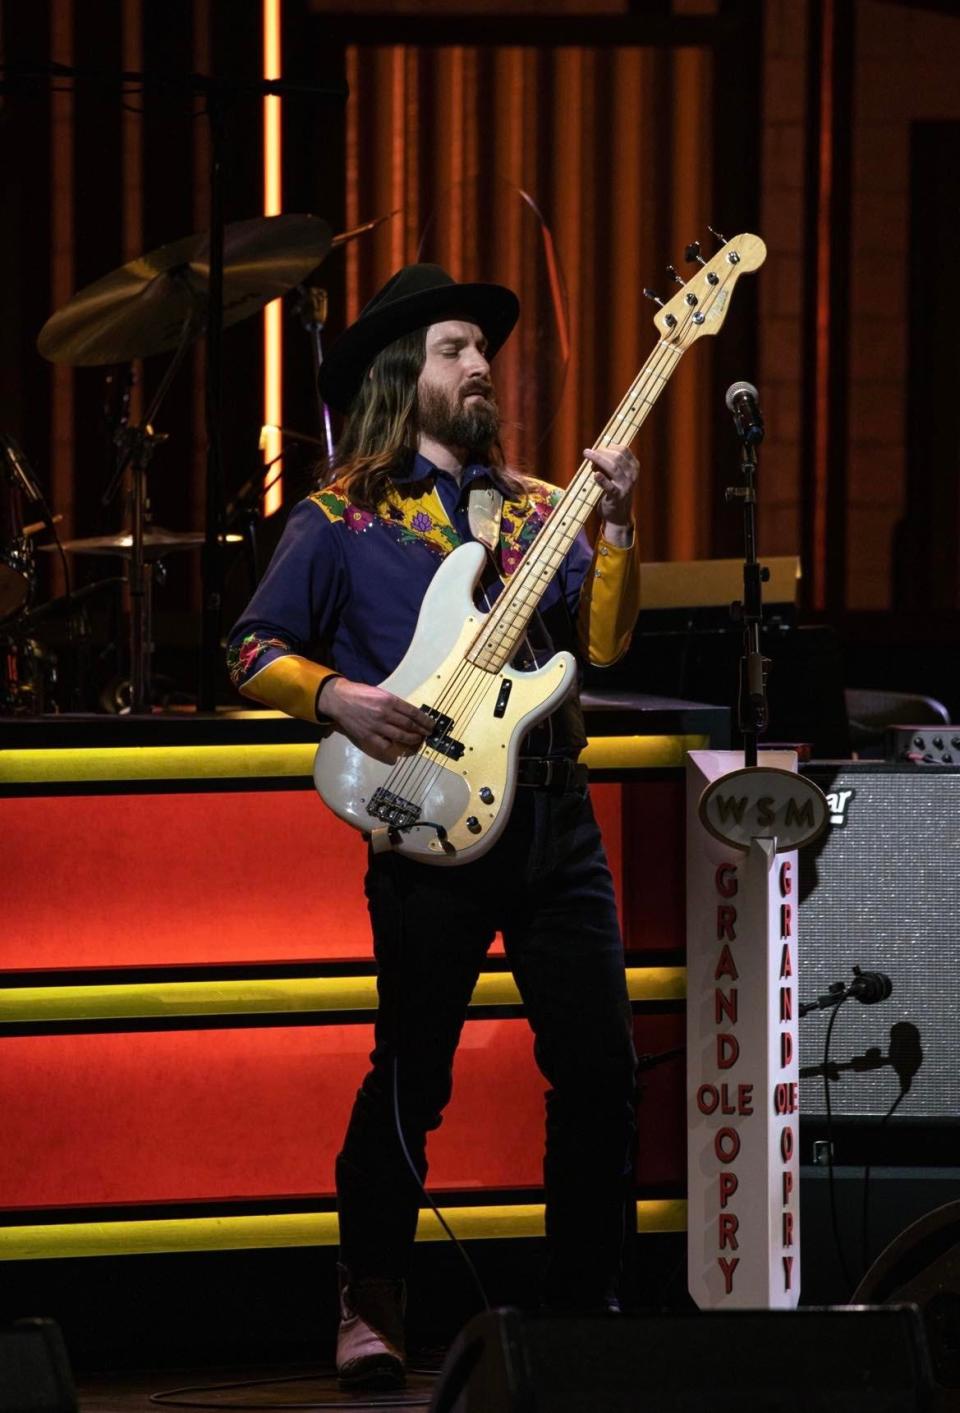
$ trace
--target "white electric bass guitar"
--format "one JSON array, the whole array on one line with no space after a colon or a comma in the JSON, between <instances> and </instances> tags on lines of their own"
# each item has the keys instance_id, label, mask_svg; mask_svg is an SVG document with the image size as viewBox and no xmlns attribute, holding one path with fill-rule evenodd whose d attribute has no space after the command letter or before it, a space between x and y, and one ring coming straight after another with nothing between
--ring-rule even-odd
<instances>
[{"instance_id":1,"label":"white electric bass guitar","mask_svg":"<svg viewBox=\"0 0 960 1413\"><path fill-rule=\"evenodd\" d=\"M486 549L471 541L453 550L440 565L424 598L412 642L398 667L380 686L433 716L436 730L416 752L388 765L369 757L340 732L333 731L319 745L314 768L315 784L322 798L339 817L370 836L375 850L392 850L425 863L459 866L488 852L505 827L514 798L519 747L528 730L553 711L577 683L576 662L569 652L559 652L536 670L520 671L510 666L541 597L600 498L591 463L586 459L489 611L479 610L473 594L485 563ZM660 340L594 446L630 445L687 347L703 334L715 334L722 326L738 276L761 266L767 250L756 235L742 234L727 242L654 317Z\"/></svg>"}]
</instances>

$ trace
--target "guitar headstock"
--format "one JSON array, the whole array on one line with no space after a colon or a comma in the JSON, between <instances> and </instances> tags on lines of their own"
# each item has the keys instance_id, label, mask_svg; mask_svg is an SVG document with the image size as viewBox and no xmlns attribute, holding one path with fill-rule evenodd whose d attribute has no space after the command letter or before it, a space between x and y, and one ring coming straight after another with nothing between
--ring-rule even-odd
<instances>
[{"instance_id":1,"label":"guitar headstock","mask_svg":"<svg viewBox=\"0 0 960 1413\"><path fill-rule=\"evenodd\" d=\"M703 335L717 333L723 325L736 282L742 274L755 271L766 259L766 247L761 237L748 233L743 233L725 242L708 262L699 256L699 244L687 247L687 258L696 262L699 268L675 295L658 310L653 321L663 341L683 350Z\"/></svg>"}]
</instances>

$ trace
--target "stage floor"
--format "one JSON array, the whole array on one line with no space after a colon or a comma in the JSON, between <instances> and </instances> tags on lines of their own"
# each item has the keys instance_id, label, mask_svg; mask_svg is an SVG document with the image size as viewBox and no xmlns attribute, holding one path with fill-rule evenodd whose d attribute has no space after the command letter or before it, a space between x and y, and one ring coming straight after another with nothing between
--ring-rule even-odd
<instances>
[{"instance_id":1,"label":"stage floor","mask_svg":"<svg viewBox=\"0 0 960 1413\"><path fill-rule=\"evenodd\" d=\"M156 1413L157 1408L226 1409L283 1409L290 1413L298 1409L335 1408L364 1409L428 1408L435 1377L427 1371L439 1363L433 1355L411 1369L405 1390L356 1393L341 1391L330 1365L270 1366L150 1372L78 1376L76 1382L80 1413Z\"/></svg>"}]
</instances>

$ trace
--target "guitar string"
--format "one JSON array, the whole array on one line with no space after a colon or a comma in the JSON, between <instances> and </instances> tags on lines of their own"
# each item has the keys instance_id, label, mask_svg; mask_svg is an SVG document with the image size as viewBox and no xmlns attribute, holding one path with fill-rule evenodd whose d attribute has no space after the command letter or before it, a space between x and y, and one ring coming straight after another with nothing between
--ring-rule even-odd
<instances>
[{"instance_id":1,"label":"guitar string","mask_svg":"<svg viewBox=\"0 0 960 1413\"><path fill-rule=\"evenodd\" d=\"M483 699L497 680L496 674L466 660L458 666L434 708L456 719L462 733L472 722ZM632 422L638 409L647 401L646 393L656 381L663 381L659 371L683 353L662 340L649 359L645 378L643 369L600 435L595 445L614 444L625 423ZM420 751L406 758L383 784L413 804L419 794L421 803L425 801L447 762L430 760ZM510 607L520 598L519 612L528 607L523 595L531 572L529 563L521 565L510 585L511 599L504 617L509 613ZM571 501L576 502L593 491L595 484L592 479L593 464L584 462L574 479ZM567 516L558 520L551 516L543 530L542 555L556 553L556 546L550 547L550 540L562 540L569 532L561 529ZM485 624L478 633L471 651L487 629L488 640L491 626ZM458 694L465 688L468 694L466 702L457 705ZM504 637L515 626L506 623ZM631 441L639 429L638 425L633 431Z\"/></svg>"},{"instance_id":2,"label":"guitar string","mask_svg":"<svg viewBox=\"0 0 960 1413\"><path fill-rule=\"evenodd\" d=\"M434 708L456 719L461 730L472 722L484 698L497 682L497 675L466 660L458 666ZM661 379L659 369L681 354L672 346L662 342L650 358L646 378L641 383L641 373L598 438L596 445L614 444L625 423L631 422L640 406L647 400L645 395L653 383ZM383 784L412 803L417 794L424 801L447 763L433 760L418 752L404 760ZM550 540L561 540L570 533L562 528L568 516L558 520L551 516L543 530L542 557L557 554L557 546L550 547ZM594 491L592 463L584 463L574 478L582 483L571 492L572 511L581 509L575 503ZM522 598L530 572L521 577L522 564L510 586L517 585L511 596L511 604ZM463 688L467 691L467 700L460 705L456 699ZM554 576L563 558L564 550L553 570ZM504 636L515 627L507 621ZM471 652L487 626L478 632ZM521 611L528 606L525 600L518 605ZM570 539L571 544L579 530Z\"/></svg>"},{"instance_id":3,"label":"guitar string","mask_svg":"<svg viewBox=\"0 0 960 1413\"><path fill-rule=\"evenodd\" d=\"M435 708L455 718L462 732L472 722L482 701L496 681L496 675L465 660L456 670ZM614 444L625 423L632 423L640 406L649 399L645 395L656 381L663 381L660 370L683 353L672 345L661 342L611 418L595 445ZM420 752L406 759L412 768L398 770L389 778L396 792L404 799L419 796L424 802L446 763L431 760ZM544 540L538 560L557 553L558 546L548 544L552 540L574 539L564 527L569 517L551 518L544 529ZM571 499L573 503L594 494L593 463L583 463L575 478ZM526 574L522 574L523 564L511 586L511 602L507 610L520 599L519 609L514 610L514 618L528 606L524 594L531 573L528 562ZM465 687L468 694L466 702L457 705L457 695ZM505 637L516 626L507 622L503 624ZM478 633L471 651L476 651L476 643L484 634L483 627ZM558 563L552 567L555 574L564 556L561 551ZM486 624L488 641L480 649L489 647L490 628ZM468 666L474 670L462 682ZM634 426L631 441L640 427Z\"/></svg>"},{"instance_id":4,"label":"guitar string","mask_svg":"<svg viewBox=\"0 0 960 1413\"><path fill-rule=\"evenodd\" d=\"M470 725L485 696L496 683L497 675L466 659L457 668L434 708L458 721L461 731ZM646 393L656 381L666 382L659 372L673 359L677 362L685 350L662 340L651 356L646 378L643 369L594 445L614 444L625 423L631 422L640 406L647 401ZM425 800L447 762L430 760L421 751L399 762L384 783L405 799L422 790L421 799ZM492 625L484 623L469 651L474 652L480 639L487 636L479 650L488 649L493 632L500 627L504 638L513 630L508 618L512 608L514 618L528 606L523 594L532 570L529 561L521 564L509 585L510 600L499 621ZM570 532L561 530L568 517L556 521L552 515L544 528L540 559L557 551L549 548L549 540L561 540ZM571 501L575 502L593 491L593 464L584 462L573 482L580 480L582 484L571 492ZM677 332L682 334L685 325L691 322L697 310L692 307ZM726 283L724 279L711 289L713 303ZM457 706L457 695L465 689L468 695L463 706ZM630 435L631 442L642 424L637 424ZM579 530L570 539L571 545Z\"/></svg>"},{"instance_id":5,"label":"guitar string","mask_svg":"<svg viewBox=\"0 0 960 1413\"><path fill-rule=\"evenodd\" d=\"M678 361L685 349L662 340L649 359L649 375L642 384L643 369L594 445L602 445L605 438L609 442L619 434L624 421L632 419L639 405L648 400L645 396L652 383L660 378L660 371L673 355ZM698 312L707 311L718 298L729 278L733 277L736 267L731 265L717 285L709 287L709 298L699 307L690 306L673 338L683 334L685 326L693 320ZM520 566L511 583L511 604L507 610L507 614L521 595L531 571L529 560ZM583 483L574 494L574 498L583 495L585 489L591 490L592 465L582 464L573 483L582 478ZM552 517L543 533L545 542L551 538L553 531L559 531L560 522ZM487 625L478 634L471 652L476 650L476 642L485 635L488 641L499 624ZM658 349L666 356L657 357ZM635 427L631 441L640 427ZM527 605L520 603L520 610Z\"/></svg>"}]
</instances>

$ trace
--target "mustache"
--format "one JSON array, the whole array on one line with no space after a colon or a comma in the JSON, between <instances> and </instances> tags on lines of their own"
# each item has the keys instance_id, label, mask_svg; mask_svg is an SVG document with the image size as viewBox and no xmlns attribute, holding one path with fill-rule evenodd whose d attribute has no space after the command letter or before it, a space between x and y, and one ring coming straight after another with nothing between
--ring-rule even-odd
<instances>
[{"instance_id":1,"label":"mustache","mask_svg":"<svg viewBox=\"0 0 960 1413\"><path fill-rule=\"evenodd\" d=\"M471 395L478 394L483 396L491 400L494 398L494 391L492 383L482 380L475 380L464 387L461 391L460 397L462 401Z\"/></svg>"}]
</instances>

